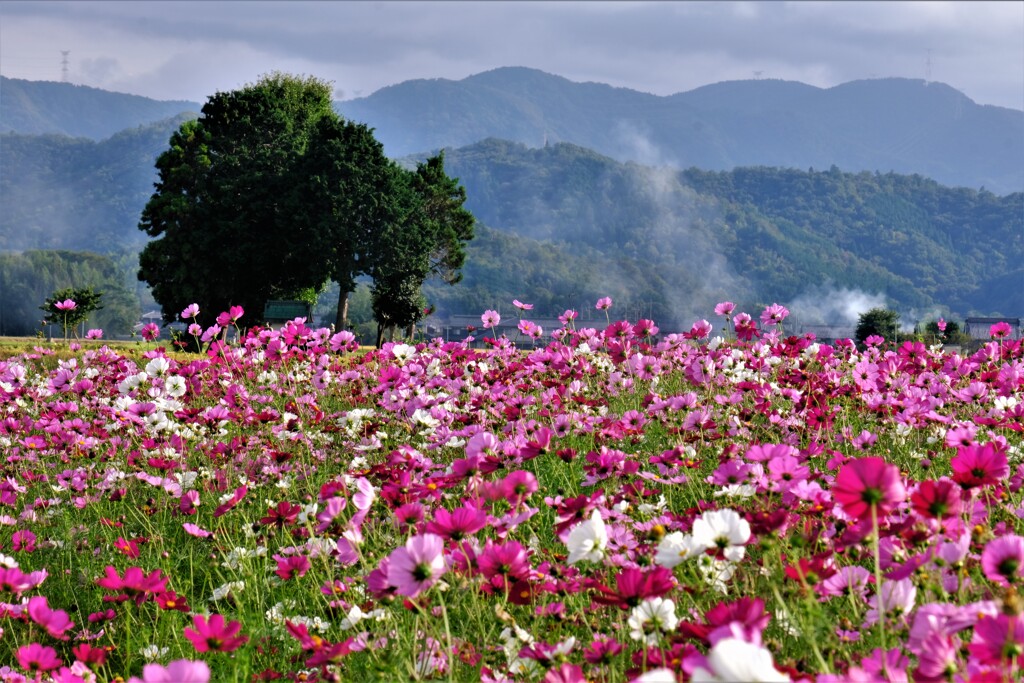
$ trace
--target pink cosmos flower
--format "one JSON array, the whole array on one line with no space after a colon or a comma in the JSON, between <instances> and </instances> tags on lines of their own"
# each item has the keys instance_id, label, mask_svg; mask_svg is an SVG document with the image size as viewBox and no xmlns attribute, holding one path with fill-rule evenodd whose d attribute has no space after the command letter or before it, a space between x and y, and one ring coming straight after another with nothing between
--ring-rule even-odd
<instances>
[{"instance_id":1,"label":"pink cosmos flower","mask_svg":"<svg viewBox=\"0 0 1024 683\"><path fill-rule=\"evenodd\" d=\"M487 310L482 314L481 319L482 323L485 328L494 328L500 323L501 317L499 313L493 310Z\"/></svg>"},{"instance_id":2,"label":"pink cosmos flower","mask_svg":"<svg viewBox=\"0 0 1024 683\"><path fill-rule=\"evenodd\" d=\"M922 517L933 519L948 518L958 516L962 507L961 489L956 483L944 477L938 480L926 480L922 482L911 496L910 501L915 512Z\"/></svg>"},{"instance_id":3,"label":"pink cosmos flower","mask_svg":"<svg viewBox=\"0 0 1024 683\"><path fill-rule=\"evenodd\" d=\"M357 346L355 335L351 332L347 330L342 330L332 336L329 343L332 351L339 352L345 350L354 350Z\"/></svg>"},{"instance_id":4,"label":"pink cosmos flower","mask_svg":"<svg viewBox=\"0 0 1024 683\"><path fill-rule=\"evenodd\" d=\"M1015 665L1018 669L1024 665L1024 615L1009 616L1004 614L998 614L994 616L984 616L975 624L972 640L968 647L970 653L984 664L994 666Z\"/></svg>"},{"instance_id":5,"label":"pink cosmos flower","mask_svg":"<svg viewBox=\"0 0 1024 683\"><path fill-rule=\"evenodd\" d=\"M871 508L875 507L879 516L884 516L907 497L898 466L888 464L881 457L867 457L852 460L843 466L836 478L832 493L835 499L842 505L845 512L852 517L859 520L869 517Z\"/></svg>"},{"instance_id":6,"label":"pink cosmos flower","mask_svg":"<svg viewBox=\"0 0 1024 683\"><path fill-rule=\"evenodd\" d=\"M142 328L140 334L147 341L154 341L159 337L160 329L155 323L147 323Z\"/></svg>"},{"instance_id":7,"label":"pink cosmos flower","mask_svg":"<svg viewBox=\"0 0 1024 683\"><path fill-rule=\"evenodd\" d=\"M85 337L86 339L93 340L101 339L103 335L103 330L98 328L92 328L87 331Z\"/></svg>"},{"instance_id":8,"label":"pink cosmos flower","mask_svg":"<svg viewBox=\"0 0 1024 683\"><path fill-rule=\"evenodd\" d=\"M578 316L578 312L572 309L566 309L562 314L558 316L559 322L563 325L567 325L572 322L576 320Z\"/></svg>"},{"instance_id":9,"label":"pink cosmos flower","mask_svg":"<svg viewBox=\"0 0 1024 683\"><path fill-rule=\"evenodd\" d=\"M530 304L523 303L516 299L517 300L513 300L513 305L517 308L521 310L532 310L534 306Z\"/></svg>"},{"instance_id":10,"label":"pink cosmos flower","mask_svg":"<svg viewBox=\"0 0 1024 683\"><path fill-rule=\"evenodd\" d=\"M994 323L990 328L990 337L994 339L1002 339L1008 337L1012 332L1011 326L1005 321Z\"/></svg>"},{"instance_id":11,"label":"pink cosmos flower","mask_svg":"<svg viewBox=\"0 0 1024 683\"><path fill-rule=\"evenodd\" d=\"M947 327L947 323L944 319L940 317L937 322L937 327L940 332L945 332Z\"/></svg>"},{"instance_id":12,"label":"pink cosmos flower","mask_svg":"<svg viewBox=\"0 0 1024 683\"><path fill-rule=\"evenodd\" d=\"M116 595L104 597L104 601L111 601L120 602L134 598L137 605L141 605L152 595L166 590L167 577L163 575L161 570L157 569L147 575L140 567L128 567L125 571L122 579L115 567L107 565L104 576L94 582L101 587L116 593Z\"/></svg>"},{"instance_id":13,"label":"pink cosmos flower","mask_svg":"<svg viewBox=\"0 0 1024 683\"><path fill-rule=\"evenodd\" d=\"M524 470L516 470L504 478L500 483L500 489L501 497L509 501L510 505L517 506L526 500L532 493L537 491L539 487L536 477L531 472Z\"/></svg>"},{"instance_id":14,"label":"pink cosmos flower","mask_svg":"<svg viewBox=\"0 0 1024 683\"><path fill-rule=\"evenodd\" d=\"M716 315L727 317L730 316L735 309L735 303L728 301L720 302L715 306L714 311Z\"/></svg>"},{"instance_id":15,"label":"pink cosmos flower","mask_svg":"<svg viewBox=\"0 0 1024 683\"><path fill-rule=\"evenodd\" d=\"M66 299L61 302L55 302L54 305L55 308L62 311L68 311L73 310L77 308L77 304L74 300L70 299Z\"/></svg>"},{"instance_id":16,"label":"pink cosmos flower","mask_svg":"<svg viewBox=\"0 0 1024 683\"><path fill-rule=\"evenodd\" d=\"M170 662L166 667L155 663L148 664L143 667L143 678L131 677L127 683L208 683L210 676L209 666L203 661L193 661L183 659Z\"/></svg>"},{"instance_id":17,"label":"pink cosmos flower","mask_svg":"<svg viewBox=\"0 0 1024 683\"><path fill-rule=\"evenodd\" d=\"M39 625L51 636L58 639L66 640L65 632L69 629L74 627L74 623L70 621L68 614L64 611L51 609L48 604L46 596L36 596L29 599L27 611L32 621Z\"/></svg>"},{"instance_id":18,"label":"pink cosmos flower","mask_svg":"<svg viewBox=\"0 0 1024 683\"><path fill-rule=\"evenodd\" d=\"M528 320L521 320L518 324L518 328L521 333L532 338L540 338L543 334L543 328Z\"/></svg>"},{"instance_id":19,"label":"pink cosmos flower","mask_svg":"<svg viewBox=\"0 0 1024 683\"><path fill-rule=\"evenodd\" d=\"M32 672L44 672L59 668L63 663L57 656L56 651L52 648L33 642L31 644L18 648L16 656L21 667L26 670Z\"/></svg>"},{"instance_id":20,"label":"pink cosmos flower","mask_svg":"<svg viewBox=\"0 0 1024 683\"><path fill-rule=\"evenodd\" d=\"M433 520L426 525L425 531L440 536L445 539L460 541L478 532L487 525L487 516L484 511L467 504L449 513L445 508L439 508L435 510Z\"/></svg>"},{"instance_id":21,"label":"pink cosmos flower","mask_svg":"<svg viewBox=\"0 0 1024 683\"><path fill-rule=\"evenodd\" d=\"M756 325L748 314L744 313L738 313L733 319L737 339L741 341L750 341L760 335Z\"/></svg>"},{"instance_id":22,"label":"pink cosmos flower","mask_svg":"<svg viewBox=\"0 0 1024 683\"><path fill-rule=\"evenodd\" d=\"M199 538L206 538L211 536L212 532L206 530L192 523L183 523L183 529L190 535Z\"/></svg>"},{"instance_id":23,"label":"pink cosmos flower","mask_svg":"<svg viewBox=\"0 0 1024 683\"><path fill-rule=\"evenodd\" d=\"M399 594L414 597L434 584L446 570L443 554L444 543L441 537L430 533L413 536L407 540L405 546L395 549L388 558L387 583L396 588Z\"/></svg>"},{"instance_id":24,"label":"pink cosmos flower","mask_svg":"<svg viewBox=\"0 0 1024 683\"><path fill-rule=\"evenodd\" d=\"M197 303L192 303L185 308L180 314L180 317L185 320L197 317L199 313L199 307Z\"/></svg>"},{"instance_id":25,"label":"pink cosmos flower","mask_svg":"<svg viewBox=\"0 0 1024 683\"><path fill-rule=\"evenodd\" d=\"M929 634L923 641L915 653L918 659L918 666L914 673L914 680L925 681L940 681L947 680L954 674L964 669L959 659L959 653L962 645L960 639L954 636L937 631Z\"/></svg>"},{"instance_id":26,"label":"pink cosmos flower","mask_svg":"<svg viewBox=\"0 0 1024 683\"><path fill-rule=\"evenodd\" d=\"M773 303L764 310L760 317L761 322L766 325L774 325L781 324L785 318L789 316L789 310L783 306L776 303Z\"/></svg>"},{"instance_id":27,"label":"pink cosmos flower","mask_svg":"<svg viewBox=\"0 0 1024 683\"><path fill-rule=\"evenodd\" d=\"M706 320L702 319L693 323L691 329L687 335L689 338L696 339L704 339L708 337L712 330L712 325Z\"/></svg>"},{"instance_id":28,"label":"pink cosmos flower","mask_svg":"<svg viewBox=\"0 0 1024 683\"><path fill-rule=\"evenodd\" d=\"M248 490L247 486L243 486L236 488L231 498L221 505L216 508L213 515L215 517L219 517L225 514L236 506L247 494Z\"/></svg>"},{"instance_id":29,"label":"pink cosmos flower","mask_svg":"<svg viewBox=\"0 0 1024 683\"><path fill-rule=\"evenodd\" d=\"M1024 538L1014 534L994 538L986 546L982 554L981 561L983 571L988 579L1003 586L1007 586L1017 583L1024 575Z\"/></svg>"},{"instance_id":30,"label":"pink cosmos flower","mask_svg":"<svg viewBox=\"0 0 1024 683\"><path fill-rule=\"evenodd\" d=\"M988 486L997 483L1009 475L1009 467L1006 454L990 442L983 445L974 443L967 446L959 447L957 455L952 458L950 464L954 472L953 479L964 488L970 488Z\"/></svg>"},{"instance_id":31,"label":"pink cosmos flower","mask_svg":"<svg viewBox=\"0 0 1024 683\"><path fill-rule=\"evenodd\" d=\"M612 305L612 299L609 297L602 297L597 300L595 307L598 310L608 310Z\"/></svg>"},{"instance_id":32,"label":"pink cosmos flower","mask_svg":"<svg viewBox=\"0 0 1024 683\"><path fill-rule=\"evenodd\" d=\"M194 629L186 627L182 633L191 641L198 652L216 651L221 652L232 652L250 640L247 635L237 635L241 629L241 623L237 621L226 623L223 616L219 614L212 614L208 619L197 613L193 618Z\"/></svg>"},{"instance_id":33,"label":"pink cosmos flower","mask_svg":"<svg viewBox=\"0 0 1024 683\"><path fill-rule=\"evenodd\" d=\"M518 580L526 579L530 572L529 556L527 551L518 541L507 541L498 545L489 540L478 555L478 565L481 572L489 581L484 590L508 590Z\"/></svg>"},{"instance_id":34,"label":"pink cosmos flower","mask_svg":"<svg viewBox=\"0 0 1024 683\"><path fill-rule=\"evenodd\" d=\"M46 570L41 570L27 574L23 573L18 567L14 567L10 568L0 567L0 591L10 591L20 596L24 592L37 587L44 581L47 575Z\"/></svg>"},{"instance_id":35,"label":"pink cosmos flower","mask_svg":"<svg viewBox=\"0 0 1024 683\"><path fill-rule=\"evenodd\" d=\"M579 666L567 663L563 663L559 667L555 668L549 669L541 683L587 683L587 679L584 675L582 670Z\"/></svg>"},{"instance_id":36,"label":"pink cosmos flower","mask_svg":"<svg viewBox=\"0 0 1024 683\"><path fill-rule=\"evenodd\" d=\"M277 563L277 568L275 572L281 579L286 580L303 577L311 566L309 559L303 555L296 555L284 557L275 554L274 558Z\"/></svg>"}]
</instances>

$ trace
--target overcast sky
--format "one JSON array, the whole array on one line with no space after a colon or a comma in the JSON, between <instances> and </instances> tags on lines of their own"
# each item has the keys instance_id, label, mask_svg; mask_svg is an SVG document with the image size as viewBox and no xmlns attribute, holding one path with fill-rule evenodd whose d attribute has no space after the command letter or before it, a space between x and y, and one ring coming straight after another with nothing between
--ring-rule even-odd
<instances>
[{"instance_id":1,"label":"overcast sky","mask_svg":"<svg viewBox=\"0 0 1024 683\"><path fill-rule=\"evenodd\" d=\"M310 75L333 81L338 99L366 96L385 86L416 78L460 78L501 66L529 66L576 81L595 81L666 96L718 81L763 77L796 80L822 87L872 77L928 78L953 85L978 103L1024 109L1024 2L527 2L469 1L301 2L159 2L0 1L0 74L32 80L63 80L61 50L67 50L67 81L156 98L202 102L217 90L232 90L275 70Z\"/></svg>"}]
</instances>

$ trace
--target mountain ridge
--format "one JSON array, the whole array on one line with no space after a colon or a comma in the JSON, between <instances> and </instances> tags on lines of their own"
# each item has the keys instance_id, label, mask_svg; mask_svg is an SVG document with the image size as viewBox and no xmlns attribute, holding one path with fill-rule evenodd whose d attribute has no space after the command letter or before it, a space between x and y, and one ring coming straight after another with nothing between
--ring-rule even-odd
<instances>
[{"instance_id":1,"label":"mountain ridge","mask_svg":"<svg viewBox=\"0 0 1024 683\"><path fill-rule=\"evenodd\" d=\"M529 67L500 67L459 79L415 79L383 87L367 97L335 102L335 108L346 117L370 125L391 158L449 147L462 147L493 136L537 147L549 142L571 142L625 162L718 170L757 165L808 169L835 166L854 173L862 170L926 175L948 186L983 188L1002 194L1024 190L1024 110L978 104L948 84L905 78L860 79L825 88L794 81L762 79L719 82L664 96L596 82L578 82ZM102 139L122 129L152 123L186 111L199 112L199 102L163 101L64 83L27 81L3 77L0 81L0 132L55 133Z\"/></svg>"}]
</instances>

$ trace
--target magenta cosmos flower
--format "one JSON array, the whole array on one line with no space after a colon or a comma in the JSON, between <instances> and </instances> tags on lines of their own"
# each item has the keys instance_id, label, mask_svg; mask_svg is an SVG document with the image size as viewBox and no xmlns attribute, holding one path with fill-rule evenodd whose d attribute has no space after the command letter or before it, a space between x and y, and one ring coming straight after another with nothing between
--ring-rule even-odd
<instances>
[{"instance_id":1,"label":"magenta cosmos flower","mask_svg":"<svg viewBox=\"0 0 1024 683\"><path fill-rule=\"evenodd\" d=\"M871 507L875 507L879 516L885 515L906 498L906 491L901 479L899 468L885 462L881 457L867 457L853 460L844 465L837 475L833 489L833 496L843 507L844 511L852 517L859 520L870 516Z\"/></svg>"},{"instance_id":2,"label":"magenta cosmos flower","mask_svg":"<svg viewBox=\"0 0 1024 683\"><path fill-rule=\"evenodd\" d=\"M1008 586L1019 581L1024 574L1024 538L1017 535L1009 535L994 539L987 544L982 554L981 561L983 572L988 579L1003 586Z\"/></svg>"},{"instance_id":3,"label":"magenta cosmos flower","mask_svg":"<svg viewBox=\"0 0 1024 683\"><path fill-rule=\"evenodd\" d=\"M34 642L30 644L20 647L17 651L16 656L21 667L26 670L32 672L43 672L52 670L58 668L62 665L62 661L58 657L56 651L52 648Z\"/></svg>"},{"instance_id":4,"label":"magenta cosmos flower","mask_svg":"<svg viewBox=\"0 0 1024 683\"><path fill-rule=\"evenodd\" d=\"M990 337L997 339L1001 339L1009 336L1012 332L1011 326L1005 321L994 323L990 328Z\"/></svg>"},{"instance_id":5,"label":"magenta cosmos flower","mask_svg":"<svg viewBox=\"0 0 1024 683\"><path fill-rule=\"evenodd\" d=\"M952 458L950 464L953 471L953 479L965 489L987 486L995 484L1009 475L1009 466L1006 454L990 442L983 445L976 443L959 447L957 455Z\"/></svg>"},{"instance_id":6,"label":"magenta cosmos flower","mask_svg":"<svg viewBox=\"0 0 1024 683\"><path fill-rule=\"evenodd\" d=\"M410 537L404 546L396 549L389 557L387 577L388 584L396 588L397 593L410 597L414 597L431 586L446 570L443 554L443 539L439 536L430 533Z\"/></svg>"},{"instance_id":7,"label":"magenta cosmos flower","mask_svg":"<svg viewBox=\"0 0 1024 683\"><path fill-rule=\"evenodd\" d=\"M212 614L208 619L196 613L193 618L194 629L186 627L183 634L191 641L198 652L216 651L223 652L231 652L242 646L249 640L248 636L241 636L237 635L241 629L241 623L237 621L226 623L224 617L219 614Z\"/></svg>"}]
</instances>

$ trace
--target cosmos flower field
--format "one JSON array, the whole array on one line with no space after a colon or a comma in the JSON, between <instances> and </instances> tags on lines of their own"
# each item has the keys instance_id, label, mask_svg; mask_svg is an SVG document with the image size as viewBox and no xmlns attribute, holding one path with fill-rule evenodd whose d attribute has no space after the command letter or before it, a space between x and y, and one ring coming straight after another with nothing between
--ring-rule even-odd
<instances>
[{"instance_id":1,"label":"cosmos flower field","mask_svg":"<svg viewBox=\"0 0 1024 683\"><path fill-rule=\"evenodd\" d=\"M474 342L437 340L360 350L350 333L308 328L300 318L277 331L255 328L226 342L213 330L191 330L211 341L205 353L38 348L0 361L0 681L542 681L546 683L652 681L1019 681L1024 660L1024 518L1024 345L1001 334L971 354L871 337L864 348L785 334L785 308L772 305L755 319L724 304L685 333L669 334L644 319L585 328L567 310L560 330L546 332L522 318L523 339L492 338L501 316L486 310Z\"/></svg>"}]
</instances>

